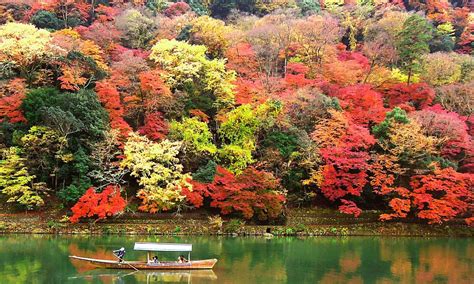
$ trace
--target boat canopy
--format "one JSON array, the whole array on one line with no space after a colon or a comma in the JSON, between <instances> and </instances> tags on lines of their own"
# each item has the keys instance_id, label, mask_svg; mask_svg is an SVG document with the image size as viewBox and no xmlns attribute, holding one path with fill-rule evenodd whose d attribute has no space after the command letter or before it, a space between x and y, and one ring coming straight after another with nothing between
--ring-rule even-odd
<instances>
[{"instance_id":1,"label":"boat canopy","mask_svg":"<svg viewBox=\"0 0 474 284\"><path fill-rule=\"evenodd\" d=\"M152 243L137 242L134 246L134 250L147 251L159 251L178 252L188 252L192 251L192 244L167 243Z\"/></svg>"}]
</instances>

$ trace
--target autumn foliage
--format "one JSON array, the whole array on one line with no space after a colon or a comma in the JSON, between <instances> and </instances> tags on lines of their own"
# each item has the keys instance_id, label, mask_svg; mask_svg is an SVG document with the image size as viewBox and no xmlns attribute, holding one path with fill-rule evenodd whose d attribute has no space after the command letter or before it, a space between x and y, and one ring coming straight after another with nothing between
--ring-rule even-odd
<instances>
[{"instance_id":1,"label":"autumn foliage","mask_svg":"<svg viewBox=\"0 0 474 284\"><path fill-rule=\"evenodd\" d=\"M192 181L192 191L186 188L183 192L187 197L190 203L197 207L202 206L204 198L209 198L211 207L219 208L224 215L235 213L242 215L246 219L250 219L255 215L259 220L276 219L282 212L285 199L282 193L279 191L280 187L278 180L275 179L272 174L252 168L248 168L241 174L236 177L230 172L223 168L218 166L213 182L208 184Z\"/></svg>"},{"instance_id":2,"label":"autumn foliage","mask_svg":"<svg viewBox=\"0 0 474 284\"><path fill-rule=\"evenodd\" d=\"M122 211L125 207L127 203L121 196L119 187L111 185L109 185L102 190L102 192L97 192L93 187L89 188L86 192L71 209L73 213L69 220L73 223L78 223L80 218L95 218L98 220L112 216Z\"/></svg>"},{"instance_id":3,"label":"autumn foliage","mask_svg":"<svg viewBox=\"0 0 474 284\"><path fill-rule=\"evenodd\" d=\"M320 188L324 196L333 201L338 200L347 196L360 196L364 187L368 181L368 172L369 166L368 161L370 157L368 151L375 142L375 140L370 134L367 128L356 124L338 112L333 112L330 118L323 121L316 126L316 130L312 133L312 137L320 146L321 155L324 161L324 165L314 171L312 176L306 183L316 183ZM340 210L346 212L350 212L358 215L358 211L355 207L355 203L345 200Z\"/></svg>"},{"instance_id":4,"label":"autumn foliage","mask_svg":"<svg viewBox=\"0 0 474 284\"><path fill-rule=\"evenodd\" d=\"M410 189L401 188L394 190L399 197L392 199L389 204L394 213L381 215L381 220L389 220L393 218L402 218L413 212L418 218L427 220L429 224L440 223L450 220L459 215L463 215L472 209L472 204L474 196L472 190L474 183L473 175L458 173L451 168L441 169L436 168L432 174L412 176L410 184Z\"/></svg>"},{"instance_id":5,"label":"autumn foliage","mask_svg":"<svg viewBox=\"0 0 474 284\"><path fill-rule=\"evenodd\" d=\"M75 203L72 221L90 217L102 219L121 211L125 205L117 187L126 188L133 208L151 214L169 210L178 212L199 208L254 222L283 221L285 206L329 207L357 217L365 210L379 210L381 220L419 219L431 223L440 223L461 217L473 225L472 184L474 169L474 85L473 58L474 26L468 1L262 1L84 1L74 0L22 1L9 0L0 2L0 153L9 153L0 159L0 173L4 173L0 191L22 206L32 203L31 210L60 201L66 208ZM58 198L43 199L47 193Z\"/></svg>"}]
</instances>

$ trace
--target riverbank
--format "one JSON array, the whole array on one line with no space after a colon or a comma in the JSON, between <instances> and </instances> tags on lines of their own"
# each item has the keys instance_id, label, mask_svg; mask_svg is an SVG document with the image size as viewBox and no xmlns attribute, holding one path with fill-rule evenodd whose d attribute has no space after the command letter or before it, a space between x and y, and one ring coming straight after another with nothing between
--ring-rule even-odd
<instances>
[{"instance_id":1,"label":"riverbank","mask_svg":"<svg viewBox=\"0 0 474 284\"><path fill-rule=\"evenodd\" d=\"M196 212L179 214L165 213L152 215L140 213L128 214L94 223L88 223L70 224L67 220L63 219L60 211L35 213L0 214L0 233L72 234L92 234L96 235L109 234L138 235L257 235L265 236L269 232L274 235L321 236L439 236L474 237L474 228L466 226L460 219L441 225L432 225L416 222L379 222L377 216L381 213L376 211L364 212L358 219L329 209L292 209L288 211L286 225L266 225L248 224L238 219L228 219L224 220L218 217L212 216L205 212Z\"/></svg>"}]
</instances>

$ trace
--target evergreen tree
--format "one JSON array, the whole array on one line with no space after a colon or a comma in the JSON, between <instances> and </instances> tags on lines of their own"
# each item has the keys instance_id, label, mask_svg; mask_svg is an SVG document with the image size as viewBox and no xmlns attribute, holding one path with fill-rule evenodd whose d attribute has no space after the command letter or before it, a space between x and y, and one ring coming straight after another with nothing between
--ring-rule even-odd
<instances>
[{"instance_id":1,"label":"evergreen tree","mask_svg":"<svg viewBox=\"0 0 474 284\"><path fill-rule=\"evenodd\" d=\"M399 34L399 39L397 45L401 67L408 75L407 84L410 84L410 80L414 72L418 72L420 68L420 59L423 54L429 53L429 43L433 36L432 33L433 32L432 27L422 16L415 14L407 19L403 24L403 28Z\"/></svg>"}]
</instances>

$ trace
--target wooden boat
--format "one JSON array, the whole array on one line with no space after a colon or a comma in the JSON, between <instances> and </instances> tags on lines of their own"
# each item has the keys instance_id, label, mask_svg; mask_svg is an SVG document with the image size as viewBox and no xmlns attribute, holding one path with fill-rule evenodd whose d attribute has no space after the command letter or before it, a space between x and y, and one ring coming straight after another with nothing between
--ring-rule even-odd
<instances>
[{"instance_id":1,"label":"wooden boat","mask_svg":"<svg viewBox=\"0 0 474 284\"><path fill-rule=\"evenodd\" d=\"M69 256L70 258L82 261L86 261L96 267L110 269L133 269L140 270L144 269L153 270L185 270L208 269L212 269L216 263L218 259L194 260L190 260L192 248L192 244L178 244L156 243L135 243L134 250L143 251L147 251L147 261L125 261L120 262L116 260L99 259L76 256ZM150 252L188 252L188 260L181 263L177 261L161 261L155 262L150 259Z\"/></svg>"}]
</instances>

